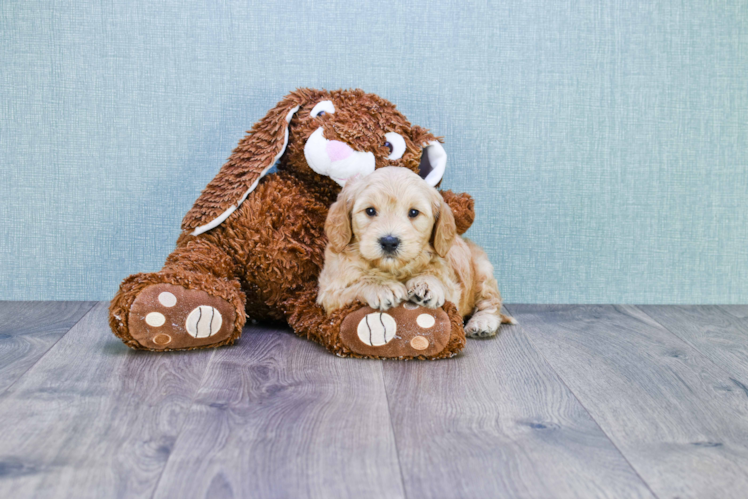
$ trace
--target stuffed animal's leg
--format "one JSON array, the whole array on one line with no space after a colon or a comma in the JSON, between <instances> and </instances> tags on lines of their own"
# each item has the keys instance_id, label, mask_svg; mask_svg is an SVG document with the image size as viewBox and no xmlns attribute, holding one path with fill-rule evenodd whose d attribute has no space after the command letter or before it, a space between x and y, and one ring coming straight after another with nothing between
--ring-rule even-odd
<instances>
[{"instance_id":1,"label":"stuffed animal's leg","mask_svg":"<svg viewBox=\"0 0 748 500\"><path fill-rule=\"evenodd\" d=\"M407 359L415 358L434 359L452 357L466 345L462 318L454 305L448 302L441 308L435 309L424 308L408 302L382 312L376 310L357 302L334 311L328 317L322 307L316 303L316 285L309 285L297 293L285 303L288 323L298 335L314 340L340 356Z\"/></svg>"},{"instance_id":2,"label":"stuffed animal's leg","mask_svg":"<svg viewBox=\"0 0 748 500\"><path fill-rule=\"evenodd\" d=\"M238 280L234 277L235 265L233 259L208 237L198 237L181 241L176 250L169 256L163 269L159 272L135 274L125 279L110 306L110 325L114 334L134 349L166 350L208 348L231 343L240 336L246 317L244 309L245 298Z\"/></svg>"},{"instance_id":3,"label":"stuffed animal's leg","mask_svg":"<svg viewBox=\"0 0 748 500\"><path fill-rule=\"evenodd\" d=\"M349 313L362 307L362 303L354 303L335 311L327 317L323 308L316 303L317 295L317 283L307 283L293 294L290 298L286 299L282 305L288 323L297 335L307 338L325 346L331 351L340 355L347 355L348 351L345 346L340 343L340 325Z\"/></svg>"}]
</instances>

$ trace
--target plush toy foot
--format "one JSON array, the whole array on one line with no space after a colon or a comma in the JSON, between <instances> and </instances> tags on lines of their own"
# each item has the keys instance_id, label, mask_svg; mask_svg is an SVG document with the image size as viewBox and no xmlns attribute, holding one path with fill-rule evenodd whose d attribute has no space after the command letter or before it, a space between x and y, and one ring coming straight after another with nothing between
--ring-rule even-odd
<instances>
[{"instance_id":1,"label":"plush toy foot","mask_svg":"<svg viewBox=\"0 0 748 500\"><path fill-rule=\"evenodd\" d=\"M217 345L230 337L234 331L236 315L234 307L229 302L200 290L187 289L177 285L163 283L146 286L138 295L130 309L128 322L131 337L143 347L154 350L190 349Z\"/></svg>"},{"instance_id":2,"label":"plush toy foot","mask_svg":"<svg viewBox=\"0 0 748 500\"><path fill-rule=\"evenodd\" d=\"M441 355L445 350L450 340L452 326L448 315L444 310L425 308L411 302L407 302L384 312L367 307L356 310L345 318L340 329L340 341L356 355L381 358L423 358L446 357Z\"/></svg>"}]
</instances>

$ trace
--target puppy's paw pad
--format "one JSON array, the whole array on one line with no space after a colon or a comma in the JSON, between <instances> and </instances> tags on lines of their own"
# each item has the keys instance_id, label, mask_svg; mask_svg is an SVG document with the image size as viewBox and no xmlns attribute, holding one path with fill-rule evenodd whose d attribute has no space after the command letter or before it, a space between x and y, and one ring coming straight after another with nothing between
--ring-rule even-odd
<instances>
[{"instance_id":1,"label":"puppy's paw pad","mask_svg":"<svg viewBox=\"0 0 748 500\"><path fill-rule=\"evenodd\" d=\"M432 308L439 308L444 304L445 298L445 294L442 286L433 279L424 278L424 279L416 278L408 282L408 287L407 296L408 300L423 307Z\"/></svg>"},{"instance_id":2,"label":"puppy's paw pad","mask_svg":"<svg viewBox=\"0 0 748 500\"><path fill-rule=\"evenodd\" d=\"M396 282L391 284L377 285L373 285L363 292L363 300L372 308L384 311L396 306L400 304L405 298L407 293L405 287L401 284Z\"/></svg>"}]
</instances>

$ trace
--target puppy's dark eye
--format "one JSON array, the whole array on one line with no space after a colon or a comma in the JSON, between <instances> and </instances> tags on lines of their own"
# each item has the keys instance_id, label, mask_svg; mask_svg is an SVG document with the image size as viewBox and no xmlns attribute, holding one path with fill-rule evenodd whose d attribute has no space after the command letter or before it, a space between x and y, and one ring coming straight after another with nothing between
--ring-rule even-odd
<instances>
[{"instance_id":1,"label":"puppy's dark eye","mask_svg":"<svg viewBox=\"0 0 748 500\"><path fill-rule=\"evenodd\" d=\"M316 116L316 117L320 117L325 115L327 113L324 111L319 111Z\"/></svg>"},{"instance_id":2,"label":"puppy's dark eye","mask_svg":"<svg viewBox=\"0 0 748 500\"><path fill-rule=\"evenodd\" d=\"M414 209L410 209L408 213L408 216L411 218L416 218L420 213L418 210Z\"/></svg>"},{"instance_id":3,"label":"puppy's dark eye","mask_svg":"<svg viewBox=\"0 0 748 500\"><path fill-rule=\"evenodd\" d=\"M392 144L388 141L384 143L384 145L389 151L391 155L394 149Z\"/></svg>"},{"instance_id":4,"label":"puppy's dark eye","mask_svg":"<svg viewBox=\"0 0 748 500\"><path fill-rule=\"evenodd\" d=\"M368 216L372 217L377 215L376 209L372 207L370 207L366 209L365 212Z\"/></svg>"}]
</instances>

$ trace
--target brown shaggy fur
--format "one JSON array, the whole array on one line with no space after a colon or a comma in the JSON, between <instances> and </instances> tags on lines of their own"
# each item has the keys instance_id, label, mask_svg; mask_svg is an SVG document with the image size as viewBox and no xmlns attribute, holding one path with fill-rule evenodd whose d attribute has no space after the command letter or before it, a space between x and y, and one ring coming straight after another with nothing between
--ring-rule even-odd
<instances>
[{"instance_id":1,"label":"brown shaggy fur","mask_svg":"<svg viewBox=\"0 0 748 500\"><path fill-rule=\"evenodd\" d=\"M114 333L132 348L145 349L129 332L129 311L139 292L149 285L167 283L205 292L228 302L237 311L234 329L229 338L203 347L229 344L239 337L246 318L286 321L298 335L314 340L339 355L354 355L339 340L339 328L345 316L363 305L353 304L328 316L316 302L318 276L322 267L326 240L324 228L328 210L342 188L330 178L316 173L306 164L303 147L311 134L322 125L326 139L343 141L355 150L373 152L377 167L399 166L418 172L423 147L430 141L439 140L424 129L412 125L386 100L359 90L332 91L299 89L287 96L249 131L216 176L208 185L182 221L183 232L161 272L135 274L124 280L110 307L110 325ZM237 202L282 150L287 114L296 106L300 106L290 123L288 146L278 165L278 172L261 178L256 188L222 224L197 236L191 234L195 228L210 222ZM455 214L459 233L467 230L474 218L472 198L447 191L442 194ZM453 324L452 337L445 351L433 358L451 356L463 348L465 341L461 318L453 304L443 306ZM388 160L389 151L383 144L383 135L390 130L402 134L407 149L400 160ZM321 100L333 100L336 113L317 118L309 116L311 109Z\"/></svg>"}]
</instances>

